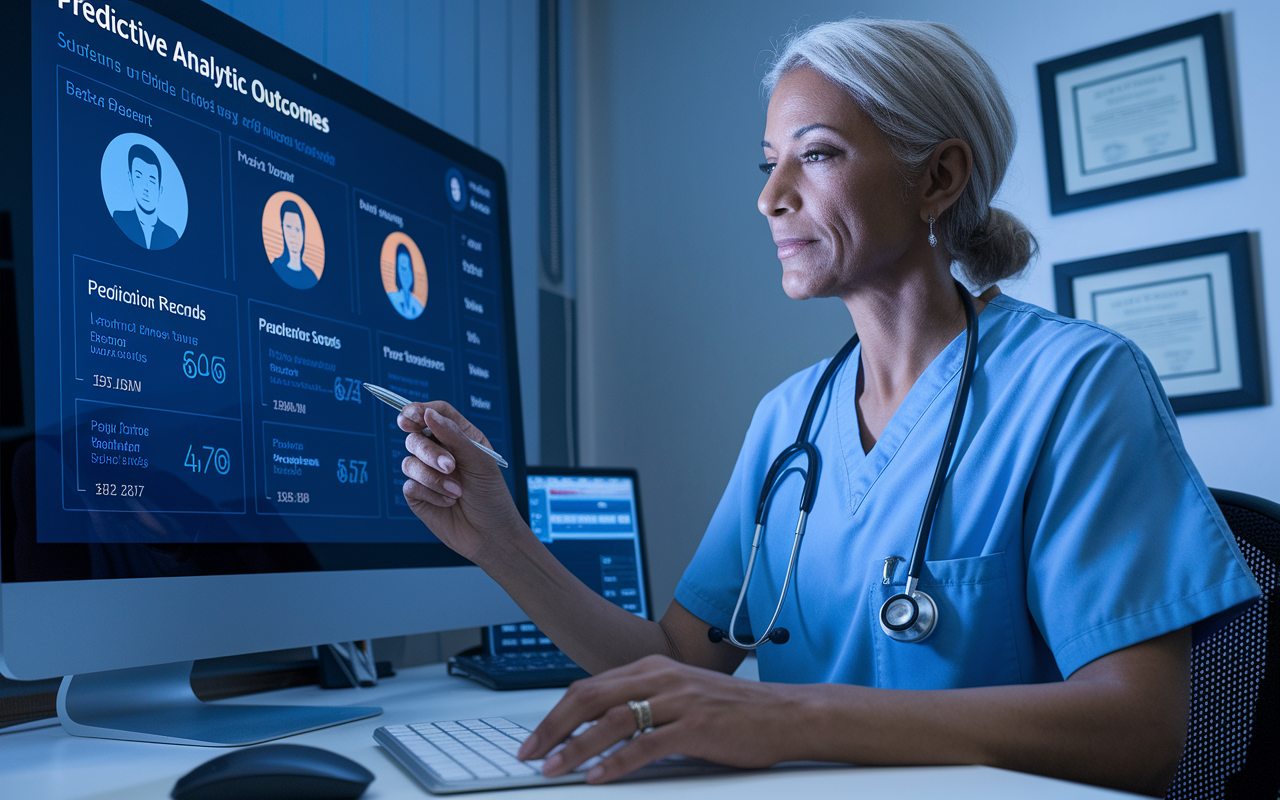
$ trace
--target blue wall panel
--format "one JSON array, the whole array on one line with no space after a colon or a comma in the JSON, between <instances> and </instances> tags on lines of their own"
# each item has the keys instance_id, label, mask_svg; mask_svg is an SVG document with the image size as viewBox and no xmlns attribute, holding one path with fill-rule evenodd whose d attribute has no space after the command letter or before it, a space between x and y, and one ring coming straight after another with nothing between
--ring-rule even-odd
<instances>
[{"instance_id":1,"label":"blue wall panel","mask_svg":"<svg viewBox=\"0 0 1280 800\"><path fill-rule=\"evenodd\" d=\"M476 3L472 0L450 0L444 4L443 49L444 54L443 73L443 98L441 127L458 137L474 144L476 131L477 80L476 43Z\"/></svg>"},{"instance_id":2,"label":"blue wall panel","mask_svg":"<svg viewBox=\"0 0 1280 800\"><path fill-rule=\"evenodd\" d=\"M280 42L284 26L284 3L280 0L229 0L228 7L223 9L242 22ZM322 16L313 12L311 16Z\"/></svg>"},{"instance_id":3,"label":"blue wall panel","mask_svg":"<svg viewBox=\"0 0 1280 800\"><path fill-rule=\"evenodd\" d=\"M510 163L510 27L509 0L477 0L477 43L476 64L477 85L484 89L476 93L477 146L501 159L507 167Z\"/></svg>"},{"instance_id":4,"label":"blue wall panel","mask_svg":"<svg viewBox=\"0 0 1280 800\"><path fill-rule=\"evenodd\" d=\"M364 0L327 0L327 28L325 32L325 64L328 68L359 85L367 87L370 45L369 26L369 3Z\"/></svg>"},{"instance_id":5,"label":"blue wall panel","mask_svg":"<svg viewBox=\"0 0 1280 800\"><path fill-rule=\"evenodd\" d=\"M368 27L367 85L369 89L402 107L406 106L406 86L407 0L379 0L369 6Z\"/></svg>"},{"instance_id":6,"label":"blue wall panel","mask_svg":"<svg viewBox=\"0 0 1280 800\"><path fill-rule=\"evenodd\" d=\"M307 0L275 0L262 4L279 7L279 19L278 40L292 49L321 64L326 64L325 37L327 26L327 16L324 12L325 4ZM237 6L257 4L263 0L235 0ZM271 35L269 30L262 31Z\"/></svg>"},{"instance_id":7,"label":"blue wall panel","mask_svg":"<svg viewBox=\"0 0 1280 800\"><path fill-rule=\"evenodd\" d=\"M406 19L405 76L406 106L409 111L435 125L441 126L443 117L444 13L443 0L412 0L408 5Z\"/></svg>"}]
</instances>

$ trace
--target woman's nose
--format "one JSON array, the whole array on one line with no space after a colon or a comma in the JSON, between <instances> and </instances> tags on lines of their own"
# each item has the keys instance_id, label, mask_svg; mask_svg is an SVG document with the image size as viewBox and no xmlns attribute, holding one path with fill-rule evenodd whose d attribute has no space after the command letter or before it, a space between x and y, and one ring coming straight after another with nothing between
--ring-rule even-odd
<instances>
[{"instance_id":1,"label":"woman's nose","mask_svg":"<svg viewBox=\"0 0 1280 800\"><path fill-rule=\"evenodd\" d=\"M790 171L785 169L784 164L778 163L770 175L758 199L758 211L767 217L775 217L799 210L799 197L792 182Z\"/></svg>"}]
</instances>

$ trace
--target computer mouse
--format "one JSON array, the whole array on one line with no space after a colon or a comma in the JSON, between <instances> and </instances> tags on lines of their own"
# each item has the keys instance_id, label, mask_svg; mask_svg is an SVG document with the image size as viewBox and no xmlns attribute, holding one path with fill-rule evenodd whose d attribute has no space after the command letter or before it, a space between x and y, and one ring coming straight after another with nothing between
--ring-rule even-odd
<instances>
[{"instance_id":1,"label":"computer mouse","mask_svg":"<svg viewBox=\"0 0 1280 800\"><path fill-rule=\"evenodd\" d=\"M360 796L375 777L368 769L341 755L319 748L290 744L270 744L231 752L209 760L178 780L171 794L174 800L352 800Z\"/></svg>"}]
</instances>

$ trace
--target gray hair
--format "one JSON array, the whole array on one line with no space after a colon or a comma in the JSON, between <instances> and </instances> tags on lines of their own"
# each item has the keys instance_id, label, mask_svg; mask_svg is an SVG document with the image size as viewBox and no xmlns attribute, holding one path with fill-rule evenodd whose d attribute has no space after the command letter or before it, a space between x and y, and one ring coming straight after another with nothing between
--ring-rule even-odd
<instances>
[{"instance_id":1,"label":"gray hair","mask_svg":"<svg viewBox=\"0 0 1280 800\"><path fill-rule=\"evenodd\" d=\"M1016 142L1013 115L989 66L955 29L940 23L852 18L841 21L824 23L788 37L762 84L770 96L781 78L794 69L809 66L833 83L845 89L887 139L891 149L910 181L920 177L938 144L952 137L967 142L973 154L973 172L961 196L940 218L939 237L972 283L982 287L1022 272L1037 250L1037 242L1026 227L1009 212L989 206L1004 177Z\"/></svg>"}]
</instances>

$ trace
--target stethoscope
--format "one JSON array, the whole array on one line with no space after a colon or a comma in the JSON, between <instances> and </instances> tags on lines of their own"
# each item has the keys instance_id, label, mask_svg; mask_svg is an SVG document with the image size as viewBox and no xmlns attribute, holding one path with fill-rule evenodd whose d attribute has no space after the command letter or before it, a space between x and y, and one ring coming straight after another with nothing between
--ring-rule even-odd
<instances>
[{"instance_id":1,"label":"stethoscope","mask_svg":"<svg viewBox=\"0 0 1280 800\"><path fill-rule=\"evenodd\" d=\"M796 441L783 450L770 466L762 487L755 520L755 529L745 576L727 631L715 627L709 628L708 637L714 644L724 640L741 649L754 650L768 641L783 645L789 638L789 630L776 626L795 570L801 543L815 496L820 469L818 450L809 440L811 426L819 404L834 373L846 362L859 340L856 332L826 367L810 399ZM937 621L937 605L928 594L917 588L937 504L945 484L946 476L966 406L976 362L978 332L977 315L971 295L963 286L956 283L966 312L967 327L964 363L947 430L922 515L909 565L904 591L887 599L879 611L880 628L893 640L910 643L920 643L933 632ZM736 623L748 589L762 539L766 515L778 475L800 453L807 458L798 522L781 593L771 619L762 636L752 643L742 643L735 636Z\"/></svg>"}]
</instances>

